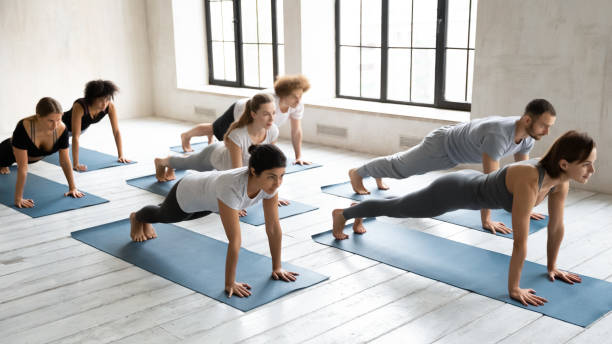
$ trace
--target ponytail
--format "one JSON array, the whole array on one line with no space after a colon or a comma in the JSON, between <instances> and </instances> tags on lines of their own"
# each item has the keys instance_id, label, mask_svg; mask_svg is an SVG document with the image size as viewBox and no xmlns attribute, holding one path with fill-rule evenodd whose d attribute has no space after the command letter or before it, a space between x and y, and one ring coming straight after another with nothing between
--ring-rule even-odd
<instances>
[{"instance_id":1,"label":"ponytail","mask_svg":"<svg viewBox=\"0 0 612 344\"><path fill-rule=\"evenodd\" d=\"M254 119L250 112L257 112L261 105L269 103L274 101L271 95L267 93L258 93L251 98L247 101L243 112L240 118L232 123L223 138L224 141L228 138L230 133L235 129L241 128L246 126L252 123Z\"/></svg>"}]
</instances>

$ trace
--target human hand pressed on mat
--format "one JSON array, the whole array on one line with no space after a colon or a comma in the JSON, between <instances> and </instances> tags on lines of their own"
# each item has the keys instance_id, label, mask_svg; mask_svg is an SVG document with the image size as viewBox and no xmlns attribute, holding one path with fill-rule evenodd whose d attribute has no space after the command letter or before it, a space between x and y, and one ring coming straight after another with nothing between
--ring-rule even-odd
<instances>
[{"instance_id":1,"label":"human hand pressed on mat","mask_svg":"<svg viewBox=\"0 0 612 344\"><path fill-rule=\"evenodd\" d=\"M287 271L281 268L279 269L275 269L272 273L271 277L275 280L282 280L287 282L291 282L295 281L299 273Z\"/></svg>"},{"instance_id":2,"label":"human hand pressed on mat","mask_svg":"<svg viewBox=\"0 0 612 344\"><path fill-rule=\"evenodd\" d=\"M531 213L530 215L530 219L537 220L541 220L546 218L547 217L543 214L539 213Z\"/></svg>"},{"instance_id":3,"label":"human hand pressed on mat","mask_svg":"<svg viewBox=\"0 0 612 344\"><path fill-rule=\"evenodd\" d=\"M250 291L251 287L249 284L240 282L233 282L233 284L225 286L225 290L228 294L228 298L231 298L232 294L242 298L243 297L247 297L251 295Z\"/></svg>"},{"instance_id":4,"label":"human hand pressed on mat","mask_svg":"<svg viewBox=\"0 0 612 344\"><path fill-rule=\"evenodd\" d=\"M520 302L525 306L531 305L536 306L540 306L549 301L548 300L540 296L535 295L536 291L532 289L527 289L517 288L510 291L510 297Z\"/></svg>"},{"instance_id":5,"label":"human hand pressed on mat","mask_svg":"<svg viewBox=\"0 0 612 344\"><path fill-rule=\"evenodd\" d=\"M548 272L548 276L551 282L556 280L554 279L558 279L567 283L572 284L577 283L581 283L582 281L581 277L578 275L573 273L567 272L562 271L555 268Z\"/></svg>"},{"instance_id":6,"label":"human hand pressed on mat","mask_svg":"<svg viewBox=\"0 0 612 344\"><path fill-rule=\"evenodd\" d=\"M499 231L500 233L507 234L512 232L512 229L506 226L504 223L495 221L487 220L482 223L482 227L490 231L494 234Z\"/></svg>"},{"instance_id":7,"label":"human hand pressed on mat","mask_svg":"<svg viewBox=\"0 0 612 344\"><path fill-rule=\"evenodd\" d=\"M72 189L70 190L64 194L65 198L66 196L70 196L74 198L80 198L84 196L84 193L83 193L76 189Z\"/></svg>"}]
</instances>

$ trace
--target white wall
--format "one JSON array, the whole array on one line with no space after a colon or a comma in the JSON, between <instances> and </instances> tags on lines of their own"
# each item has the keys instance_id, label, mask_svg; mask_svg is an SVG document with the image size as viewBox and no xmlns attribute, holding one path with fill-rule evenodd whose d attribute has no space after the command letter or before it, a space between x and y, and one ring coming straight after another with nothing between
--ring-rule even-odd
<instances>
[{"instance_id":1,"label":"white wall","mask_svg":"<svg viewBox=\"0 0 612 344\"><path fill-rule=\"evenodd\" d=\"M0 133L10 133L20 118L34 113L35 105L41 97L50 96L60 101L65 110L70 108L74 100L82 96L85 83L90 80L100 78L112 80L121 88L115 102L120 117L148 116L153 113L151 78L151 63L146 22L147 18L145 0L0 0L0 109Z\"/></svg>"},{"instance_id":2,"label":"white wall","mask_svg":"<svg viewBox=\"0 0 612 344\"><path fill-rule=\"evenodd\" d=\"M597 141L598 149L597 171L588 184L579 187L612 193L612 137L610 133L612 122L610 108L612 104L612 22L609 17L612 12L612 1L601 0L585 2L576 0L569 1L547 0L534 1L528 0L488 0L479 2L477 29L472 114L475 118L501 113L511 114L521 111L529 100L542 97L551 101L557 110L558 118L551 134L536 145L533 155L542 155L555 138L570 129L575 129L588 132Z\"/></svg>"}]
</instances>

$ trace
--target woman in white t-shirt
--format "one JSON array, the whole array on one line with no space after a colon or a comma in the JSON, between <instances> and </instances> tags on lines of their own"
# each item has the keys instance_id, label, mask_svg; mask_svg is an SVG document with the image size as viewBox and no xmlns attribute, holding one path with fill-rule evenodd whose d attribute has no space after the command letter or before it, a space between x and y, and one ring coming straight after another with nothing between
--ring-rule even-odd
<instances>
[{"instance_id":1,"label":"woman in white t-shirt","mask_svg":"<svg viewBox=\"0 0 612 344\"><path fill-rule=\"evenodd\" d=\"M280 149L271 144L250 146L248 151L250 155L248 166L224 171L212 171L190 174L178 181L160 205L150 205L130 214L132 240L139 242L158 237L151 223L174 223L199 218L214 212L219 213L229 242L226 261L225 290L230 297L234 294L240 297L245 297L251 294L249 284L235 281L241 238L238 211L262 200L266 223L266 227L272 259L272 277L277 280L295 281L297 273L284 270L281 263L281 245L282 235L277 208L278 198L277 191L281 184L285 172L286 158Z\"/></svg>"},{"instance_id":2,"label":"woman in white t-shirt","mask_svg":"<svg viewBox=\"0 0 612 344\"><path fill-rule=\"evenodd\" d=\"M304 106L301 100L303 93L309 90L310 86L308 79L302 75L289 75L280 77L275 81L273 89L269 89L264 91L273 95L276 109L276 115L275 124L279 127L291 118L291 132L292 142L295 154L295 164L311 164L302 159L301 152L302 135L301 120L303 116ZM224 114L212 123L202 123L181 134L181 139L183 150L187 152L193 151L190 145L190 138L197 136L208 136L208 142L210 145L213 141L213 135L221 142L226 132L232 123L239 118L248 99L241 99L230 106Z\"/></svg>"},{"instance_id":3,"label":"woman in white t-shirt","mask_svg":"<svg viewBox=\"0 0 612 344\"><path fill-rule=\"evenodd\" d=\"M249 160L248 148L254 144L275 144L279 135L278 127L274 124L275 114L274 99L269 93L258 93L246 102L240 119L232 124L225 134L225 140L209 145L198 153L187 156L169 156L165 158L155 158L156 179L161 182L175 179L174 170L178 169L183 170L190 169L199 171L224 170L241 167L247 164Z\"/></svg>"}]
</instances>

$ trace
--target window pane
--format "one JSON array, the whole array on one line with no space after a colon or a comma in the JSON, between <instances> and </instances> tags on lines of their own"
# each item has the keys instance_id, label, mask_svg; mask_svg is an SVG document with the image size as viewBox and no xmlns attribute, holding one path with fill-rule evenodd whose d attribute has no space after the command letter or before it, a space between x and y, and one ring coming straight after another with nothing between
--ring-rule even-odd
<instances>
[{"instance_id":1,"label":"window pane","mask_svg":"<svg viewBox=\"0 0 612 344\"><path fill-rule=\"evenodd\" d=\"M474 60L474 51L470 49L468 56L469 56L468 67L468 83L467 88L468 86L467 93L467 97L466 101L469 103L473 102L472 101L472 92L473 80Z\"/></svg>"},{"instance_id":2,"label":"window pane","mask_svg":"<svg viewBox=\"0 0 612 344\"><path fill-rule=\"evenodd\" d=\"M223 33L221 9L221 2L210 2L210 14L211 36L212 41L223 41Z\"/></svg>"},{"instance_id":3,"label":"window pane","mask_svg":"<svg viewBox=\"0 0 612 344\"><path fill-rule=\"evenodd\" d=\"M257 13L256 0L241 0L241 17L242 37L243 43L257 43Z\"/></svg>"},{"instance_id":4,"label":"window pane","mask_svg":"<svg viewBox=\"0 0 612 344\"><path fill-rule=\"evenodd\" d=\"M472 0L471 3L471 9L470 30L470 40L469 47L471 48L475 48L476 29L477 17L477 8L478 0Z\"/></svg>"},{"instance_id":5,"label":"window pane","mask_svg":"<svg viewBox=\"0 0 612 344\"><path fill-rule=\"evenodd\" d=\"M259 43L272 43L271 8L271 0L257 0L257 15L259 35Z\"/></svg>"},{"instance_id":6,"label":"window pane","mask_svg":"<svg viewBox=\"0 0 612 344\"><path fill-rule=\"evenodd\" d=\"M259 87L259 69L258 52L258 48L256 44L243 44L242 48L243 50L244 84L248 86Z\"/></svg>"},{"instance_id":7,"label":"window pane","mask_svg":"<svg viewBox=\"0 0 612 344\"><path fill-rule=\"evenodd\" d=\"M260 57L259 61L260 81L259 87L272 87L273 83L273 58L272 45L268 44L259 45L259 53Z\"/></svg>"},{"instance_id":8,"label":"window pane","mask_svg":"<svg viewBox=\"0 0 612 344\"><path fill-rule=\"evenodd\" d=\"M222 1L222 9L223 31L223 40L227 41L229 40L234 41L234 18L233 5L233 1Z\"/></svg>"},{"instance_id":9,"label":"window pane","mask_svg":"<svg viewBox=\"0 0 612 344\"><path fill-rule=\"evenodd\" d=\"M467 55L467 50L454 50L446 49L446 63L445 86L445 100L451 101L462 102L466 101L465 100L466 71Z\"/></svg>"},{"instance_id":10,"label":"window pane","mask_svg":"<svg viewBox=\"0 0 612 344\"><path fill-rule=\"evenodd\" d=\"M361 65L361 96L368 98L380 98L381 61L380 48L362 48L361 51L362 60Z\"/></svg>"},{"instance_id":11,"label":"window pane","mask_svg":"<svg viewBox=\"0 0 612 344\"><path fill-rule=\"evenodd\" d=\"M413 0L413 47L428 48L436 48L436 36L437 14L437 1L431 0Z\"/></svg>"},{"instance_id":12,"label":"window pane","mask_svg":"<svg viewBox=\"0 0 612 344\"><path fill-rule=\"evenodd\" d=\"M411 94L413 102L426 103L432 104L434 100L435 74L435 49L420 49L412 51L412 87Z\"/></svg>"},{"instance_id":13,"label":"window pane","mask_svg":"<svg viewBox=\"0 0 612 344\"><path fill-rule=\"evenodd\" d=\"M388 54L388 79L387 98L391 100L405 101L406 102L410 101L410 63L411 65L410 49L389 49Z\"/></svg>"},{"instance_id":14,"label":"window pane","mask_svg":"<svg viewBox=\"0 0 612 344\"><path fill-rule=\"evenodd\" d=\"M360 97L360 48L350 47L340 47L340 95Z\"/></svg>"},{"instance_id":15,"label":"window pane","mask_svg":"<svg viewBox=\"0 0 612 344\"><path fill-rule=\"evenodd\" d=\"M284 16L283 11L284 0L274 0L272 1L276 1L276 7L277 29L277 43L282 44L284 44L284 22L283 20Z\"/></svg>"},{"instance_id":16,"label":"window pane","mask_svg":"<svg viewBox=\"0 0 612 344\"><path fill-rule=\"evenodd\" d=\"M405 0L389 0L389 28L388 43L390 47L411 47L411 20L412 2Z\"/></svg>"},{"instance_id":17,"label":"window pane","mask_svg":"<svg viewBox=\"0 0 612 344\"><path fill-rule=\"evenodd\" d=\"M360 45L360 1L356 0L340 0L340 45Z\"/></svg>"},{"instance_id":18,"label":"window pane","mask_svg":"<svg viewBox=\"0 0 612 344\"><path fill-rule=\"evenodd\" d=\"M285 73L285 63L284 46L283 44L279 44L277 49L278 57L278 75L284 75Z\"/></svg>"},{"instance_id":19,"label":"window pane","mask_svg":"<svg viewBox=\"0 0 612 344\"><path fill-rule=\"evenodd\" d=\"M362 10L361 8L362 16L361 32L362 38L361 45L365 46L380 47L381 45L381 27L382 5L381 0L362 0Z\"/></svg>"},{"instance_id":20,"label":"window pane","mask_svg":"<svg viewBox=\"0 0 612 344\"><path fill-rule=\"evenodd\" d=\"M235 51L236 47L234 42L224 42L224 50L225 72L225 80L232 81L236 81L236 62Z\"/></svg>"},{"instance_id":21,"label":"window pane","mask_svg":"<svg viewBox=\"0 0 612 344\"><path fill-rule=\"evenodd\" d=\"M448 20L447 35L447 47L462 48L467 48L468 44L468 28L470 11L469 10L470 0L448 0L448 12L447 16Z\"/></svg>"},{"instance_id":22,"label":"window pane","mask_svg":"<svg viewBox=\"0 0 612 344\"><path fill-rule=\"evenodd\" d=\"M213 62L213 78L219 80L225 80L225 74L224 70L225 70L224 56L223 43L221 42L212 42Z\"/></svg>"}]
</instances>

